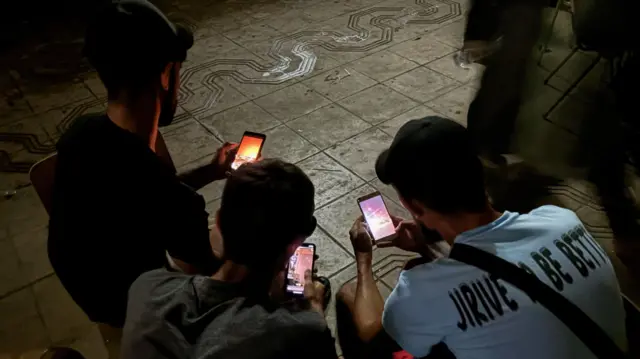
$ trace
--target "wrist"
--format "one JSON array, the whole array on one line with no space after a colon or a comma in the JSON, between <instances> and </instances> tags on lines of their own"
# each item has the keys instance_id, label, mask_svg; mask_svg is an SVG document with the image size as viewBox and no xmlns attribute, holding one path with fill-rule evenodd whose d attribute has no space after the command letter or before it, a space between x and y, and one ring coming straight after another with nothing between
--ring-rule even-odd
<instances>
[{"instance_id":1,"label":"wrist","mask_svg":"<svg viewBox=\"0 0 640 359\"><path fill-rule=\"evenodd\" d=\"M323 316L324 316L324 311L323 304L316 301L310 301L310 309L319 313Z\"/></svg>"},{"instance_id":2,"label":"wrist","mask_svg":"<svg viewBox=\"0 0 640 359\"><path fill-rule=\"evenodd\" d=\"M207 164L202 167L203 171L205 171L207 177L213 180L215 180L220 179L221 175L219 166L215 163L211 163Z\"/></svg>"},{"instance_id":3,"label":"wrist","mask_svg":"<svg viewBox=\"0 0 640 359\"><path fill-rule=\"evenodd\" d=\"M358 266L358 271L365 270L371 270L372 264L372 252L357 252L355 253L357 268Z\"/></svg>"}]
</instances>

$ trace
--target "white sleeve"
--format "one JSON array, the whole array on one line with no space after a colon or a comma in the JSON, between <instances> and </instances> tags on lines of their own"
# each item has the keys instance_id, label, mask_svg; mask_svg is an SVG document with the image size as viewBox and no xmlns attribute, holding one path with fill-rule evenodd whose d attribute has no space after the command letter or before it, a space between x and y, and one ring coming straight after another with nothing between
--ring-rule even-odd
<instances>
[{"instance_id":1,"label":"white sleeve","mask_svg":"<svg viewBox=\"0 0 640 359\"><path fill-rule=\"evenodd\" d=\"M442 328L441 321L445 318L438 318L436 312L429 309L430 303L415 303L415 298L413 302L407 290L400 279L398 284L386 301L382 321L383 327L389 336L396 341L402 349L417 357L422 357L427 356L430 352L432 347L443 340L445 333L438 328Z\"/></svg>"}]
</instances>

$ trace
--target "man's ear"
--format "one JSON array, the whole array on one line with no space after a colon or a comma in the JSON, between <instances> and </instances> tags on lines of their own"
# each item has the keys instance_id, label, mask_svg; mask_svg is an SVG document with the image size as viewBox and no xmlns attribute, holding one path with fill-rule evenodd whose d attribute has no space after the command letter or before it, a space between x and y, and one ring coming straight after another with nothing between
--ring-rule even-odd
<instances>
[{"instance_id":1,"label":"man's ear","mask_svg":"<svg viewBox=\"0 0 640 359\"><path fill-rule=\"evenodd\" d=\"M216 217L215 226L210 232L210 244L214 254L217 258L222 259L224 254L224 242L220 231L219 220L219 209L214 217Z\"/></svg>"},{"instance_id":2,"label":"man's ear","mask_svg":"<svg viewBox=\"0 0 640 359\"><path fill-rule=\"evenodd\" d=\"M415 217L420 217L424 212L424 206L418 201L411 199L413 200L406 200L403 196L399 195L400 200L402 205Z\"/></svg>"},{"instance_id":3,"label":"man's ear","mask_svg":"<svg viewBox=\"0 0 640 359\"><path fill-rule=\"evenodd\" d=\"M168 91L169 87L170 79L172 74L172 70L174 66L174 62L169 62L165 67L162 72L161 77L161 84L162 88L166 91Z\"/></svg>"}]
</instances>

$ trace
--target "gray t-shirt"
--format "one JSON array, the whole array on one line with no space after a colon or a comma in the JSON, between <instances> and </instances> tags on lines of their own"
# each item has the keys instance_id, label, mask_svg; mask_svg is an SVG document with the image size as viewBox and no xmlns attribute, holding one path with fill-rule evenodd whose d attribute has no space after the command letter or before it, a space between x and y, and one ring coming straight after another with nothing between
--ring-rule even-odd
<instances>
[{"instance_id":1,"label":"gray t-shirt","mask_svg":"<svg viewBox=\"0 0 640 359\"><path fill-rule=\"evenodd\" d=\"M244 296L241 285L222 282L203 276L196 276L159 269L142 274L131 286L122 343L122 359L169 358L173 359L274 358L337 358L334 341L323 317L315 311L297 311L279 306L267 300L253 300Z\"/></svg>"}]
</instances>

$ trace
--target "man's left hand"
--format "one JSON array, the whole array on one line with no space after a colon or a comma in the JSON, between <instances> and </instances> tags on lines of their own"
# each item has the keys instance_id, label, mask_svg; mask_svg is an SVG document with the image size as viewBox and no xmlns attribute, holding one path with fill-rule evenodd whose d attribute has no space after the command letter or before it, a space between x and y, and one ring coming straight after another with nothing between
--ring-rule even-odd
<instances>
[{"instance_id":1,"label":"man's left hand","mask_svg":"<svg viewBox=\"0 0 640 359\"><path fill-rule=\"evenodd\" d=\"M211 164L213 171L213 176L212 180L220 180L225 178L227 174L231 169L231 165L235 158L238 148L238 144L226 142L217 150L215 154Z\"/></svg>"},{"instance_id":2,"label":"man's left hand","mask_svg":"<svg viewBox=\"0 0 640 359\"><path fill-rule=\"evenodd\" d=\"M354 249L356 256L360 254L367 254L372 252L373 248L373 241L366 226L363 215L362 215L357 218L352 227L349 233L352 245Z\"/></svg>"}]
</instances>

